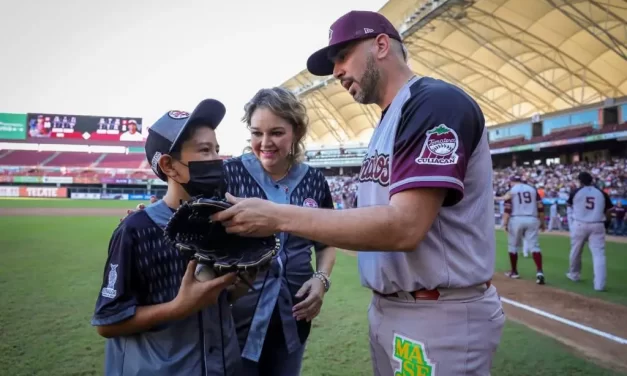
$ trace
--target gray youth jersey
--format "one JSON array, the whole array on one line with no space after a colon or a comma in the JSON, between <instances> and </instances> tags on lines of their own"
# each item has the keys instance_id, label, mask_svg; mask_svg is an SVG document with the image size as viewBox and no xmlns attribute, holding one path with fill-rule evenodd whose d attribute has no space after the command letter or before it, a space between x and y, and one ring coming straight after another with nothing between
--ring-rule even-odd
<instances>
[{"instance_id":1,"label":"gray youth jersey","mask_svg":"<svg viewBox=\"0 0 627 376\"><path fill-rule=\"evenodd\" d=\"M568 205L572 206L572 216L574 220L582 222L594 223L595 222L605 222L606 218L605 212L614 206L613 205L608 195L595 186L582 186L571 194L568 200Z\"/></svg>"},{"instance_id":2,"label":"gray youth jersey","mask_svg":"<svg viewBox=\"0 0 627 376\"><path fill-rule=\"evenodd\" d=\"M442 81L426 77L420 78L415 77L404 86L384 112L369 144L368 154L363 161L359 177L358 206L388 205L392 196L405 190L423 187L440 187L448 190L444 204L425 238L413 252L359 252L358 259L362 285L384 294L402 291L442 288L458 288L481 284L489 280L493 276L495 260L494 203L491 189L486 189L486 182L492 181L492 166L483 114L475 101L458 88Z\"/></svg>"},{"instance_id":3,"label":"gray youth jersey","mask_svg":"<svg viewBox=\"0 0 627 376\"><path fill-rule=\"evenodd\" d=\"M515 184L510 191L510 198L506 203L506 208L509 204L511 210L510 215L513 216L532 216L537 217L538 213L538 206L541 202L541 198L536 188L527 184Z\"/></svg>"}]
</instances>

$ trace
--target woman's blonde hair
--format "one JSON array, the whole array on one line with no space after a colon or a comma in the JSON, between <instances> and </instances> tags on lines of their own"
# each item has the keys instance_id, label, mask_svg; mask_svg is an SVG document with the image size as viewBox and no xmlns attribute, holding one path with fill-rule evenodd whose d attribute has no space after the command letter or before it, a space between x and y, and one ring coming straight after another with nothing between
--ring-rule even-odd
<instances>
[{"instance_id":1,"label":"woman's blonde hair","mask_svg":"<svg viewBox=\"0 0 627 376\"><path fill-rule=\"evenodd\" d=\"M292 148L290 156L291 162L301 162L304 158L305 149L304 142L308 127L309 121L306 108L292 92L280 87L260 89L244 107L245 114L242 119L250 130L252 114L259 108L265 108L271 111L275 115L283 119L292 125L294 137ZM251 152L252 148L249 146L244 149L244 152Z\"/></svg>"}]
</instances>

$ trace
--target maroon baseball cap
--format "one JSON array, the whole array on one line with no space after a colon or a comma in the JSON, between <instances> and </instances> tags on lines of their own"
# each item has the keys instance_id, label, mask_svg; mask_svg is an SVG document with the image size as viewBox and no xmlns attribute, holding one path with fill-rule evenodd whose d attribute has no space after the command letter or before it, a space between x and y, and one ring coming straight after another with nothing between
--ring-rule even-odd
<instances>
[{"instance_id":1,"label":"maroon baseball cap","mask_svg":"<svg viewBox=\"0 0 627 376\"><path fill-rule=\"evenodd\" d=\"M307 64L307 69L313 74L319 76L326 76L333 73L334 65L330 58L331 54L336 52L351 42L363 39L373 38L381 34L386 34L391 38L395 39L402 43L401 36L388 19L380 13L368 11L352 11L342 16L333 23L329 30L329 41L328 46L321 49L312 54L308 59Z\"/></svg>"}]
</instances>

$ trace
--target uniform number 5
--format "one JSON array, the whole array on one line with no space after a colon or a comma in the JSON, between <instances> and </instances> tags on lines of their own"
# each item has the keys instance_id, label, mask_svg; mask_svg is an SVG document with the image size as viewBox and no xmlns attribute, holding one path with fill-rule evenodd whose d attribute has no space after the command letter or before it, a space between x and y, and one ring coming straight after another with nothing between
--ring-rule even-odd
<instances>
[{"instance_id":1,"label":"uniform number 5","mask_svg":"<svg viewBox=\"0 0 627 376\"><path fill-rule=\"evenodd\" d=\"M586 204L585 208L589 210L593 210L595 206L595 204L594 197L586 197Z\"/></svg>"},{"instance_id":2,"label":"uniform number 5","mask_svg":"<svg viewBox=\"0 0 627 376\"><path fill-rule=\"evenodd\" d=\"M519 204L523 204L523 202L526 204L528 204L532 202L532 198L530 192L518 192Z\"/></svg>"}]
</instances>

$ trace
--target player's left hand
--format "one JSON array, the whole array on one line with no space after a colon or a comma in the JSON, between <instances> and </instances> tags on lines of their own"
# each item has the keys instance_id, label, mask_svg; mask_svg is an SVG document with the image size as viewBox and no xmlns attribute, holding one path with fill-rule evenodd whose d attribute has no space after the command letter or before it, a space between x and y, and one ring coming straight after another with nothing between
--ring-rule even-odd
<instances>
[{"instance_id":1,"label":"player's left hand","mask_svg":"<svg viewBox=\"0 0 627 376\"><path fill-rule=\"evenodd\" d=\"M325 292L324 286L321 280L317 278L311 278L302 286L296 294L296 298L301 298L306 296L305 300L293 306L293 315L298 321L305 319L309 322L313 320L320 312Z\"/></svg>"},{"instance_id":2,"label":"player's left hand","mask_svg":"<svg viewBox=\"0 0 627 376\"><path fill-rule=\"evenodd\" d=\"M256 237L260 237L271 236L279 231L279 219L276 210L278 205L270 201L257 198L238 198L226 192L226 200L234 205L230 208L212 215L211 220L217 222L221 222L225 228L227 233L237 234L245 236Z\"/></svg>"}]
</instances>

